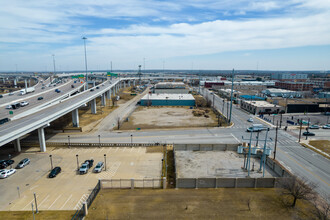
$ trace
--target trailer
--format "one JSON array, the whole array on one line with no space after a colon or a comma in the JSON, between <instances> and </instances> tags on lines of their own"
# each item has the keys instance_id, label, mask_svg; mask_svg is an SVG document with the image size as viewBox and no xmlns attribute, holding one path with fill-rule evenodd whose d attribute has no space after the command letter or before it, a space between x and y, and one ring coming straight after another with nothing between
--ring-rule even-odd
<instances>
[{"instance_id":1,"label":"trailer","mask_svg":"<svg viewBox=\"0 0 330 220\"><path fill-rule=\"evenodd\" d=\"M35 88L34 87L30 87L25 89L20 90L20 95L24 95L28 93L34 92L35 90Z\"/></svg>"}]
</instances>

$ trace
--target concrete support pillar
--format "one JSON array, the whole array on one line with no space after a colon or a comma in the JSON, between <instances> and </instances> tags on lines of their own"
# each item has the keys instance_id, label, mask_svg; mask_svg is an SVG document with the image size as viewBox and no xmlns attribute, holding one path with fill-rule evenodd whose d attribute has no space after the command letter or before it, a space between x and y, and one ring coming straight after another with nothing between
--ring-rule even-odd
<instances>
[{"instance_id":1,"label":"concrete support pillar","mask_svg":"<svg viewBox=\"0 0 330 220\"><path fill-rule=\"evenodd\" d=\"M130 85L131 83L129 80L128 83L128 87L132 86Z\"/></svg>"},{"instance_id":2,"label":"concrete support pillar","mask_svg":"<svg viewBox=\"0 0 330 220\"><path fill-rule=\"evenodd\" d=\"M126 82L124 80L123 84L124 86L122 87L126 88Z\"/></svg>"},{"instance_id":3,"label":"concrete support pillar","mask_svg":"<svg viewBox=\"0 0 330 220\"><path fill-rule=\"evenodd\" d=\"M17 88L17 79L15 77L14 82L14 87Z\"/></svg>"},{"instance_id":4,"label":"concrete support pillar","mask_svg":"<svg viewBox=\"0 0 330 220\"><path fill-rule=\"evenodd\" d=\"M109 101L111 98L111 89L106 92L107 98Z\"/></svg>"},{"instance_id":5,"label":"concrete support pillar","mask_svg":"<svg viewBox=\"0 0 330 220\"><path fill-rule=\"evenodd\" d=\"M44 129L43 127L38 129L38 134L40 147L40 151L42 152L46 152L46 143L45 138Z\"/></svg>"},{"instance_id":6,"label":"concrete support pillar","mask_svg":"<svg viewBox=\"0 0 330 220\"><path fill-rule=\"evenodd\" d=\"M93 87L95 87L96 83L95 85L95 81L93 81Z\"/></svg>"},{"instance_id":7,"label":"concrete support pillar","mask_svg":"<svg viewBox=\"0 0 330 220\"><path fill-rule=\"evenodd\" d=\"M25 89L27 89L27 80L25 78Z\"/></svg>"},{"instance_id":8,"label":"concrete support pillar","mask_svg":"<svg viewBox=\"0 0 330 220\"><path fill-rule=\"evenodd\" d=\"M116 94L116 92L115 87L116 86L112 87L114 97Z\"/></svg>"},{"instance_id":9,"label":"concrete support pillar","mask_svg":"<svg viewBox=\"0 0 330 220\"><path fill-rule=\"evenodd\" d=\"M92 114L96 114L97 113L96 104L96 99L93 99L91 102L91 110Z\"/></svg>"},{"instance_id":10,"label":"concrete support pillar","mask_svg":"<svg viewBox=\"0 0 330 220\"><path fill-rule=\"evenodd\" d=\"M106 106L106 96L104 92L101 96L101 104L102 106Z\"/></svg>"},{"instance_id":11,"label":"concrete support pillar","mask_svg":"<svg viewBox=\"0 0 330 220\"><path fill-rule=\"evenodd\" d=\"M15 152L21 152L20 139L19 138L13 141L14 147Z\"/></svg>"},{"instance_id":12,"label":"concrete support pillar","mask_svg":"<svg viewBox=\"0 0 330 220\"><path fill-rule=\"evenodd\" d=\"M79 127L79 111L80 110L76 109L72 111L72 119L73 127Z\"/></svg>"},{"instance_id":13,"label":"concrete support pillar","mask_svg":"<svg viewBox=\"0 0 330 220\"><path fill-rule=\"evenodd\" d=\"M135 86L136 82L137 81L133 80L133 86Z\"/></svg>"}]
</instances>

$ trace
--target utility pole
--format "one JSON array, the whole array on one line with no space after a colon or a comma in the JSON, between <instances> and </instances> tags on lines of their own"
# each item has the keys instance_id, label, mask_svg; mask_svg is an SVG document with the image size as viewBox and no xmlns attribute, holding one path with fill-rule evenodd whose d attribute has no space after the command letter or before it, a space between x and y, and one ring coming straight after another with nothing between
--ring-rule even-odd
<instances>
[{"instance_id":1,"label":"utility pole","mask_svg":"<svg viewBox=\"0 0 330 220\"><path fill-rule=\"evenodd\" d=\"M299 120L300 124L299 135L299 141L298 142L300 143L301 136L302 124L302 119Z\"/></svg>"},{"instance_id":2,"label":"utility pole","mask_svg":"<svg viewBox=\"0 0 330 220\"><path fill-rule=\"evenodd\" d=\"M233 91L234 79L234 68L232 71L232 78L231 93L231 98L230 109L229 124L231 122L232 110L233 95Z\"/></svg>"},{"instance_id":3,"label":"utility pole","mask_svg":"<svg viewBox=\"0 0 330 220\"><path fill-rule=\"evenodd\" d=\"M214 105L215 95L213 91L212 95L213 93L213 100L212 105L213 103L213 108L214 110Z\"/></svg>"},{"instance_id":4,"label":"utility pole","mask_svg":"<svg viewBox=\"0 0 330 220\"><path fill-rule=\"evenodd\" d=\"M265 155L266 148L267 140L268 133L270 129L268 128L266 133L264 146L263 151L263 153L262 158L260 162L260 166L259 171L261 171L263 165L263 176L264 178L265 163L266 158L265 157L266 153Z\"/></svg>"},{"instance_id":5,"label":"utility pole","mask_svg":"<svg viewBox=\"0 0 330 220\"><path fill-rule=\"evenodd\" d=\"M280 112L280 124L279 128L281 128L282 122L282 114Z\"/></svg>"},{"instance_id":6,"label":"utility pole","mask_svg":"<svg viewBox=\"0 0 330 220\"><path fill-rule=\"evenodd\" d=\"M276 157L277 142L278 132L278 122L277 120L276 129L275 143L274 150L274 161Z\"/></svg>"}]
</instances>

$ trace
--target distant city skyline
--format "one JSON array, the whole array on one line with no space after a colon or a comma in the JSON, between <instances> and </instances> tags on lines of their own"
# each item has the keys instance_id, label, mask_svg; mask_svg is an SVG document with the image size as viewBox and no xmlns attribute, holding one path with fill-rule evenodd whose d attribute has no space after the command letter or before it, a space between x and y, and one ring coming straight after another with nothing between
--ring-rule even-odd
<instances>
[{"instance_id":1,"label":"distant city skyline","mask_svg":"<svg viewBox=\"0 0 330 220\"><path fill-rule=\"evenodd\" d=\"M144 69L226 70L233 68L247 70L295 70L299 71L310 70L326 71L330 69L330 0L289 0L284 2L280 0L239 0L235 1L217 0L181 0L161 1L151 0L147 1L137 0L122 1L114 0L82 1L72 0L56 2L45 0L21 1L7 1L0 9L0 71L53 71L53 54L56 61L56 71L84 70L84 47L82 37L86 37L88 70L110 70L110 65L117 70L137 70L139 65Z\"/></svg>"}]
</instances>

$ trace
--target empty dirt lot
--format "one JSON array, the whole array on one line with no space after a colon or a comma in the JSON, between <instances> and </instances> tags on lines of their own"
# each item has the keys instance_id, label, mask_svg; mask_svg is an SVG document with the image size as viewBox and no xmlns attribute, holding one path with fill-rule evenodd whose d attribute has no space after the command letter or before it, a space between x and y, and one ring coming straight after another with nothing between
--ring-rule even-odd
<instances>
[{"instance_id":1,"label":"empty dirt lot","mask_svg":"<svg viewBox=\"0 0 330 220\"><path fill-rule=\"evenodd\" d=\"M297 209L288 209L283 206L275 189L239 189L229 188L225 189L181 189L177 190L173 189L162 190L154 189L114 190L113 189L101 190L89 209L89 213L85 219L293 219L298 216L302 219L308 219L309 216L306 216L298 210L304 209L305 214L309 214L308 205L299 201Z\"/></svg>"},{"instance_id":2,"label":"empty dirt lot","mask_svg":"<svg viewBox=\"0 0 330 220\"><path fill-rule=\"evenodd\" d=\"M121 127L121 130L134 130L138 128L145 129L165 128L186 127L212 127L217 126L217 120L215 114L211 111L207 112L208 117L200 116L201 117L194 116L192 112L195 109L191 109L188 107L140 107L129 117L129 121L124 123Z\"/></svg>"},{"instance_id":3,"label":"empty dirt lot","mask_svg":"<svg viewBox=\"0 0 330 220\"><path fill-rule=\"evenodd\" d=\"M148 178L160 178L161 174L161 163L162 155L160 152L148 153L145 147L131 147L73 148L53 148L49 147L47 153L41 153L32 148L28 151L19 155L19 158L13 157L16 162L25 157L30 158L31 162L28 166L20 170L15 174L7 179L1 179L1 186L3 190L8 190L4 194L11 193L11 200L6 199L2 196L0 199L4 199L2 210L19 211L31 210L31 202L33 202L33 193L36 193L39 210L70 210L79 209L97 183L99 179L118 179L123 178L128 179L133 178L137 179ZM104 161L104 154L106 154L107 162L107 170L100 173L92 173L92 168L86 175L80 175L76 173L77 167L77 154L79 166L87 159L94 159L94 168L97 162ZM52 156L53 165L62 167L62 171L57 177L52 179L48 178L50 166L50 161L49 157L50 153ZM16 183L23 184L20 187L20 194L18 197L17 187Z\"/></svg>"}]
</instances>

